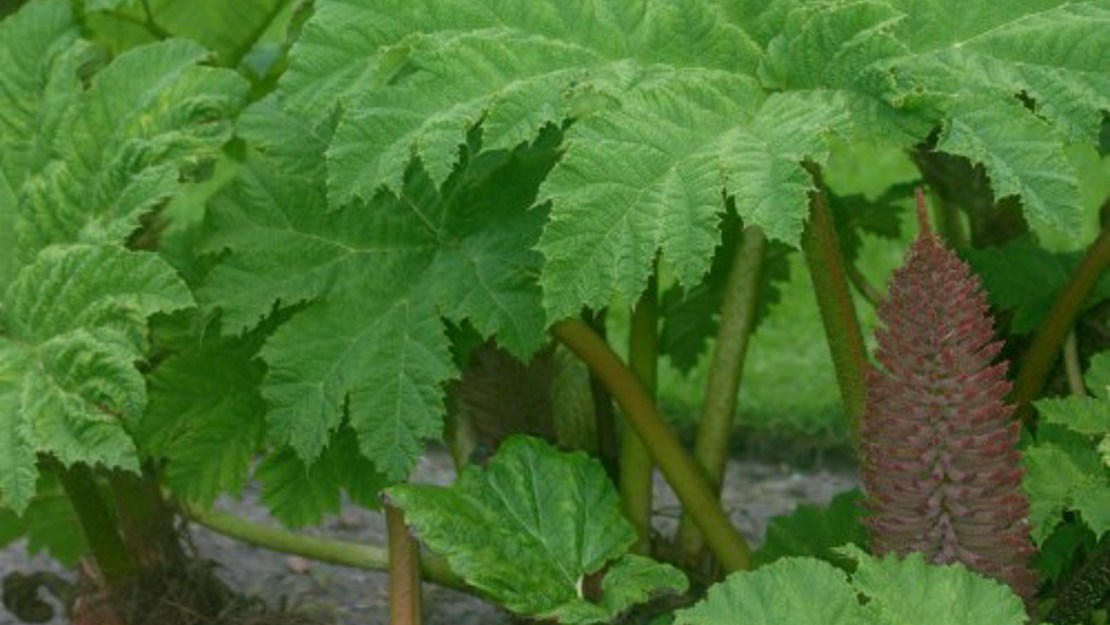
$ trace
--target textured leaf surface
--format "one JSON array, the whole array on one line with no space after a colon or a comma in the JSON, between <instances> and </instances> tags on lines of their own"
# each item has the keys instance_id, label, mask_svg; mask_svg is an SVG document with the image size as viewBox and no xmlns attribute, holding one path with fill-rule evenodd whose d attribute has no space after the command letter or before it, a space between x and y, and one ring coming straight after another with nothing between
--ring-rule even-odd
<instances>
[{"instance_id":1,"label":"textured leaf surface","mask_svg":"<svg viewBox=\"0 0 1110 625\"><path fill-rule=\"evenodd\" d=\"M1085 397L1067 397L1065 398L1051 398L1035 402L1036 407L1040 414L1040 418L1045 422L1058 424L1078 433L1090 436L1105 436L1110 435L1110 401L1103 398Z\"/></svg>"},{"instance_id":2,"label":"textured leaf surface","mask_svg":"<svg viewBox=\"0 0 1110 625\"><path fill-rule=\"evenodd\" d=\"M1110 107L1110 82L1105 59L1110 9L1104 1L1068 2L1031 0L1011 3L997 11L968 6L955 0L892 0L888 2L801 3L766 6L760 20L777 24L777 34L767 42L767 54L760 67L760 76L768 86L791 89L825 88L838 91L850 110L857 136L908 147L921 143L939 121L944 127L937 149L967 157L985 166L997 197L1019 194L1028 219L1039 232L1075 233L1080 213L1075 169L1063 159L1063 147L1070 141L1095 142L1104 110Z\"/></svg>"},{"instance_id":3,"label":"textured leaf surface","mask_svg":"<svg viewBox=\"0 0 1110 625\"><path fill-rule=\"evenodd\" d=\"M333 182L340 198L374 191L381 184L398 185L406 157L413 149L423 157L435 181L442 181L455 157L455 146L464 142L468 126L484 118L490 148L510 148L531 137L546 123L559 123L572 111L575 90L588 90L629 66L662 63L678 67L712 67L737 71L753 68L760 52L740 29L720 19L721 15L699 0L641 6L592 0L578 0L542 5L516 0L476 3L465 0L406 2L355 2L347 1L321 2L293 52L291 68L284 84L296 108L321 114L331 110L337 100L349 100L353 105L345 117L330 155L338 166ZM371 175L360 179L353 174L360 170ZM351 29L349 24L366 24L367 28Z\"/></svg>"},{"instance_id":4,"label":"textured leaf surface","mask_svg":"<svg viewBox=\"0 0 1110 625\"><path fill-rule=\"evenodd\" d=\"M1110 484L1109 468L1103 465L1097 452L1093 447L1074 445L1043 445L1027 450L1024 457L1027 475L1023 484L1031 499L1030 523L1034 540L1040 543L1048 537L1066 510L1076 510L1081 514L1085 523L1099 535L1110 529Z\"/></svg>"},{"instance_id":5,"label":"textured leaf surface","mask_svg":"<svg viewBox=\"0 0 1110 625\"><path fill-rule=\"evenodd\" d=\"M614 292L633 301L644 287L658 252L684 285L694 286L708 269L720 237L717 229L724 207L722 191L733 195L737 212L748 223L761 226L769 237L797 245L804 222L812 182L801 161L808 159L822 165L828 157L825 135L844 127L849 119L837 101L820 93L790 93L764 99L751 80L719 73L702 75L687 71L654 79L624 98L621 109L596 114L576 125L567 154L540 191L555 206L539 247L547 259L542 280L549 317L556 320L575 313L582 306L605 306Z\"/></svg>"},{"instance_id":6,"label":"textured leaf surface","mask_svg":"<svg viewBox=\"0 0 1110 625\"><path fill-rule=\"evenodd\" d=\"M694 607L677 612L675 625L730 625L738 622L747 625L777 625L785 622L800 625L860 625L877 622L863 618L854 591L845 573L825 562L812 559L785 558L752 572L734 573L722 582L711 587L705 599Z\"/></svg>"},{"instance_id":7,"label":"textured leaf surface","mask_svg":"<svg viewBox=\"0 0 1110 625\"><path fill-rule=\"evenodd\" d=\"M241 0L231 3L220 0L149 0L142 2L135 0L97 0L86 2L86 11L113 11L121 26L141 22L147 18L147 10L152 21L171 35L194 40L215 52L221 63L234 65L246 55L259 38L278 18L290 0ZM103 21L105 16L97 16Z\"/></svg>"},{"instance_id":8,"label":"textured leaf surface","mask_svg":"<svg viewBox=\"0 0 1110 625\"><path fill-rule=\"evenodd\" d=\"M371 201L329 212L325 202L322 153L329 129L312 126L265 103L243 121L244 132L261 147L237 184L214 204L215 245L232 249L232 257L214 272L204 294L223 308L230 331L250 328L276 307L313 302L274 333L261 352L269 368L262 392L271 406L267 421L276 439L287 442L311 464L348 410L362 450L392 480L404 478L427 439L440 436L443 410L442 383L454 373L441 316L456 322L467 320L483 335L497 334L500 346L524 356L545 339L539 289L535 281L540 256L530 249L538 237L545 216L543 210L529 210L539 181L555 159L558 133L548 132L533 145L476 156L442 188L433 186L420 166L413 165L400 196L383 193Z\"/></svg>"},{"instance_id":9,"label":"textured leaf surface","mask_svg":"<svg viewBox=\"0 0 1110 625\"><path fill-rule=\"evenodd\" d=\"M912 623L916 625L1020 625L1029 621L1022 602L1007 586L974 573L960 565L936 566L926 563L920 553L912 553L903 560L891 555L881 559L872 557L855 547L846 547L843 552L859 561L851 582L869 601L865 609L878 617L881 623Z\"/></svg>"},{"instance_id":10,"label":"textured leaf surface","mask_svg":"<svg viewBox=\"0 0 1110 625\"><path fill-rule=\"evenodd\" d=\"M64 92L75 90L76 76L64 76L64 69L73 69L67 63L79 33L76 23L71 14L70 3L65 0L30 2L17 13L0 23L0 139L0 170L13 191L18 190L29 173L41 166L50 146L42 136L44 127L54 118L57 104L65 104Z\"/></svg>"},{"instance_id":11,"label":"textured leaf surface","mask_svg":"<svg viewBox=\"0 0 1110 625\"><path fill-rule=\"evenodd\" d=\"M779 10L784 12L772 38L767 45L767 55L759 67L759 74L765 85L774 88L797 90L825 89L837 91L852 115L856 136L907 147L929 132L935 114L912 100L891 98L889 93L894 86L889 70L890 65L907 54L906 45L893 34L903 15L884 2L861 1L840 3L780 3L779 7L765 7L771 19Z\"/></svg>"},{"instance_id":12,"label":"textured leaf surface","mask_svg":"<svg viewBox=\"0 0 1110 625\"><path fill-rule=\"evenodd\" d=\"M899 61L895 70L900 77L900 91L906 98L923 93L926 99L933 99L948 117L938 148L984 164L997 197L1019 194L1028 220L1036 229L1074 234L1081 214L1074 169L1063 160L1063 146L1068 140L1095 141L1101 124L1101 112L1110 107L1110 82L1105 59L1110 8L1104 1L1072 2L1029 0L1010 3L999 11L967 6L954 0L898 0L891 3L905 13L897 32L917 54ZM1024 108L1016 97L1020 94L1032 103Z\"/></svg>"},{"instance_id":13,"label":"textured leaf surface","mask_svg":"<svg viewBox=\"0 0 1110 625\"><path fill-rule=\"evenodd\" d=\"M24 268L5 293L0 339L0 496L7 506L22 511L35 491L35 453L51 453L66 465L81 462L135 470L139 466L134 446L124 427L135 427L146 404L146 384L134 364L142 358L146 317L191 305L191 294L169 266L154 255L127 251L117 247L74 246L51 248L40 253L37 262Z\"/></svg>"},{"instance_id":14,"label":"textured leaf surface","mask_svg":"<svg viewBox=\"0 0 1110 625\"><path fill-rule=\"evenodd\" d=\"M1065 153L1063 144L1051 126L1032 116L1017 102L1005 102L986 97L959 102L941 135L937 146L938 150L965 157L976 163L982 163L990 177L996 198L1014 195L1020 196L1025 215L1034 229L1048 229L1066 233L1078 231L1081 205L1076 174Z\"/></svg>"},{"instance_id":15,"label":"textured leaf surface","mask_svg":"<svg viewBox=\"0 0 1110 625\"><path fill-rule=\"evenodd\" d=\"M188 175L183 166L214 157L214 153L230 136L228 117L237 111L246 94L246 82L232 72L199 65L207 53L195 43L179 40L169 40L129 51L97 74L60 123L54 144L54 162L25 186L20 235L21 249L25 256L51 243L78 240L90 242L121 241L138 227L138 218L178 190Z\"/></svg>"},{"instance_id":16,"label":"textured leaf surface","mask_svg":"<svg viewBox=\"0 0 1110 625\"><path fill-rule=\"evenodd\" d=\"M754 625L786 623L812 624L839 623L878 625L1021 625L1028 622L1021 600L1005 586L971 572L961 565L939 566L927 564L917 552L903 560L891 555L882 559L871 557L854 545L838 550L857 564L849 582L847 574L826 562L808 558L787 557L751 572L735 573L710 589L706 599L689 609L678 612L674 625L727 625L742 623Z\"/></svg>"},{"instance_id":17,"label":"textured leaf surface","mask_svg":"<svg viewBox=\"0 0 1110 625\"><path fill-rule=\"evenodd\" d=\"M1107 352L1102 352L1091 359L1091 365L1086 376L1086 382L1098 396L1050 398L1035 402L1041 420L1048 427L1055 426L1066 428L1069 435L1053 435L1052 431L1039 435L1037 443L1025 452L1026 475L1024 485L1032 501L1031 519L1034 539L1040 543L1048 538L1067 510L1078 511L1084 523L1098 536L1110 530L1110 463L1106 462L1108 442L1110 438L1110 400L1106 398L1107 366Z\"/></svg>"},{"instance_id":18,"label":"textured leaf surface","mask_svg":"<svg viewBox=\"0 0 1110 625\"><path fill-rule=\"evenodd\" d=\"M636 536L621 513L619 500L601 465L582 453L562 454L538 439L519 437L506 440L485 470L468 465L456 485L450 488L411 484L398 485L387 490L391 502L405 510L407 520L428 547L446 557L455 572L514 612L569 623L608 622L620 612L654 592L665 589L684 591L686 583L681 573L667 566L641 558L622 558ZM581 595L582 578L616 559L603 581L605 600L600 605L587 602Z\"/></svg>"}]
</instances>

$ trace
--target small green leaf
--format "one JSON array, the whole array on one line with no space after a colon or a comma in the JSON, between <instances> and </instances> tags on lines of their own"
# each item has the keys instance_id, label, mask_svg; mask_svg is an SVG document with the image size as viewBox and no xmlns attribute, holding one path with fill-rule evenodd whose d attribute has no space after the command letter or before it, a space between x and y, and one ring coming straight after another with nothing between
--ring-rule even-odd
<instances>
[{"instance_id":1,"label":"small green leaf","mask_svg":"<svg viewBox=\"0 0 1110 625\"><path fill-rule=\"evenodd\" d=\"M837 495L827 506L801 505L790 515L773 518L768 526L764 544L753 556L758 565L768 564L786 556L812 556L835 563L842 557L832 549L847 544L867 545L867 531L861 522L862 508L862 495L858 489Z\"/></svg>"},{"instance_id":2,"label":"small green leaf","mask_svg":"<svg viewBox=\"0 0 1110 625\"><path fill-rule=\"evenodd\" d=\"M621 558L635 539L634 531L621 514L619 499L600 464L583 453L562 454L538 439L515 437L505 441L486 469L468 465L458 482L450 488L403 483L386 491L393 504L404 509L409 523L432 550L444 555L456 573L515 613L543 618L554 618L565 623L596 623L609 621L620 612L658 590L686 590L683 574L668 566L640 558ZM603 580L604 599L598 605L583 598L580 589L585 576L599 571L607 562L615 561Z\"/></svg>"},{"instance_id":3,"label":"small green leaf","mask_svg":"<svg viewBox=\"0 0 1110 625\"><path fill-rule=\"evenodd\" d=\"M1029 518L1034 541L1039 544L1047 538L1060 520L1065 510L1077 510L1084 521L1098 536L1110 529L1110 467L1105 466L1094 448L1077 443L1064 443L1059 444L1041 444L1025 451L1023 459L1026 471L1023 486L1030 496L1031 506Z\"/></svg>"},{"instance_id":4,"label":"small green leaf","mask_svg":"<svg viewBox=\"0 0 1110 625\"><path fill-rule=\"evenodd\" d=\"M780 625L786 623L793 625L864 625L871 622L863 618L853 589L845 573L825 562L806 558L785 558L752 572L735 572L722 582L711 587L705 599L693 607L677 612L675 625Z\"/></svg>"},{"instance_id":5,"label":"small green leaf","mask_svg":"<svg viewBox=\"0 0 1110 625\"><path fill-rule=\"evenodd\" d=\"M1110 351L1105 351L1097 354L1092 357L1089 363L1088 369L1085 375L1085 381L1089 391L1097 397L1106 400L1110 400Z\"/></svg>"},{"instance_id":6,"label":"small green leaf","mask_svg":"<svg viewBox=\"0 0 1110 625\"><path fill-rule=\"evenodd\" d=\"M1069 397L1048 398L1035 402L1034 404L1044 422L1058 424L1080 434L1100 437L1110 435L1110 400L1098 398L1073 396Z\"/></svg>"}]
</instances>

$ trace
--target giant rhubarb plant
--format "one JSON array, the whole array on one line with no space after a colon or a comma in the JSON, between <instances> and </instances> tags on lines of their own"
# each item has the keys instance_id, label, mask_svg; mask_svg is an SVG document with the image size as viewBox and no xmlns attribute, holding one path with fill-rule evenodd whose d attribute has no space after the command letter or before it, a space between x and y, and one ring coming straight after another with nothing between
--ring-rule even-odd
<instances>
[{"instance_id":1,"label":"giant rhubarb plant","mask_svg":"<svg viewBox=\"0 0 1110 625\"><path fill-rule=\"evenodd\" d=\"M1022 473L1017 445L1020 426L1005 399L1011 385L1005 377L1007 362L994 363L1003 343L993 339L993 324L979 279L928 227L922 195L918 192L918 210L921 230L902 267L894 272L887 298L878 310L885 329L878 331L877 367L868 374L866 415L862 424L863 478L868 495L872 547L875 554L920 552L935 563L961 562L974 570L1007 583L1028 601L1036 588L1036 577L1027 564L1032 551L1027 518L1030 503L1021 489Z\"/></svg>"}]
</instances>

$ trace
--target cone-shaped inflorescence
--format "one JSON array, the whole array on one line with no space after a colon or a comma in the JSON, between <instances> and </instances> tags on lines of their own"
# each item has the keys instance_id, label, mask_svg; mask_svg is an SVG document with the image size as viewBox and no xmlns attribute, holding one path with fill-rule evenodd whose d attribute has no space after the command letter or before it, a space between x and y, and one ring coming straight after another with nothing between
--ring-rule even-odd
<instances>
[{"instance_id":1,"label":"cone-shaped inflorescence","mask_svg":"<svg viewBox=\"0 0 1110 625\"><path fill-rule=\"evenodd\" d=\"M890 282L889 295L878 310L885 329L879 330L876 357L882 368L872 368L867 379L867 407L861 427L864 484L867 492L872 549L875 554L921 552L935 564L958 562L1009 585L1029 602L1036 587L1036 577L1027 563L1032 553L1027 520L1029 501L1021 489L1022 472L1017 444L1020 424L1012 418L1013 407L1003 401L1011 386L1004 376L1007 363L993 363L1003 344L993 339L993 323L977 276L928 228L921 191L917 197L921 233Z\"/></svg>"}]
</instances>

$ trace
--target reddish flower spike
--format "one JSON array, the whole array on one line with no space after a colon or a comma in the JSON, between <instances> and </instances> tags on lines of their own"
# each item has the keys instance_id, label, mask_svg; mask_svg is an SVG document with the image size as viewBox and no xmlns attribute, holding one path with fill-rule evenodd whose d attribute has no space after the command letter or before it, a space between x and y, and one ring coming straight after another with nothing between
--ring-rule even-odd
<instances>
[{"instance_id":1,"label":"reddish flower spike","mask_svg":"<svg viewBox=\"0 0 1110 625\"><path fill-rule=\"evenodd\" d=\"M1036 590L1037 579L1028 562L1033 552L1027 519L1029 502L1021 487L1022 470L1017 446L1020 424L1012 418L1013 407L1004 403L1011 386L1005 377L1006 363L992 363L1002 347L994 338L992 319L978 278L929 228L923 193L917 189L917 205L920 233L908 252L903 266L894 272L887 297L877 312L885 327L877 332L879 365L868 374L866 412L861 425L864 486L867 490L872 551L877 554L919 552L937 564L960 562L972 569L1010 585L1028 603Z\"/></svg>"}]
</instances>

